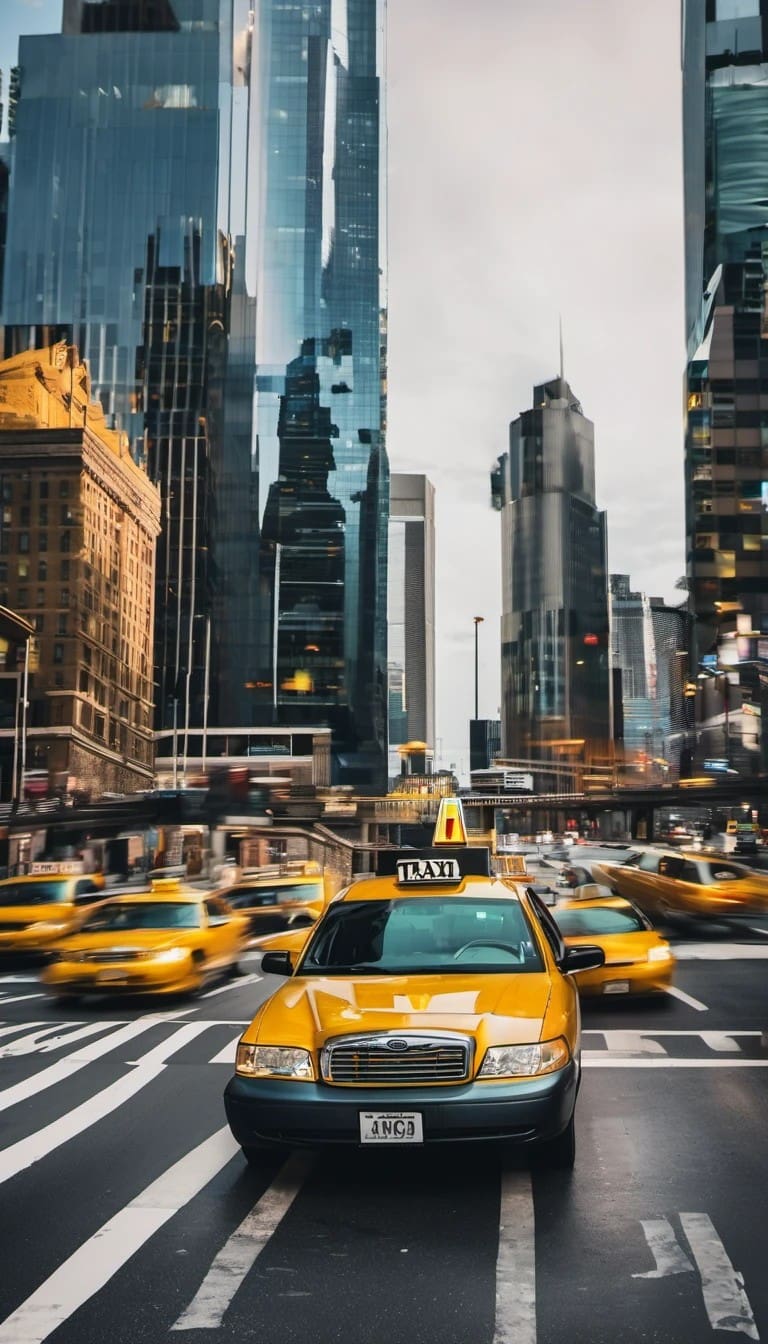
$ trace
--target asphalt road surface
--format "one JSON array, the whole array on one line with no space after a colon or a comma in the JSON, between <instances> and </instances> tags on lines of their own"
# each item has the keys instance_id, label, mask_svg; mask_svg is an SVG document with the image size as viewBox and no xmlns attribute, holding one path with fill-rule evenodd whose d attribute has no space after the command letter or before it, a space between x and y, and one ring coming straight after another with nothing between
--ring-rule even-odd
<instances>
[{"instance_id":1,"label":"asphalt road surface","mask_svg":"<svg viewBox=\"0 0 768 1344\"><path fill-rule=\"evenodd\" d=\"M531 1170L524 1158L480 1149L296 1154L271 1161L260 1174L248 1169L227 1130L221 1101L239 1033L275 981L261 977L256 953L247 961L247 977L213 988L194 1002L99 1001L64 1012L44 998L32 970L0 971L0 1344L212 1344L253 1340L268 1344L707 1344L742 1338L768 1341L766 1194L768 1177L768 934L757 924L675 931L678 971L674 994L650 1005L614 1000L584 1008L584 1081L577 1109L577 1163L572 1175Z\"/></svg>"}]
</instances>

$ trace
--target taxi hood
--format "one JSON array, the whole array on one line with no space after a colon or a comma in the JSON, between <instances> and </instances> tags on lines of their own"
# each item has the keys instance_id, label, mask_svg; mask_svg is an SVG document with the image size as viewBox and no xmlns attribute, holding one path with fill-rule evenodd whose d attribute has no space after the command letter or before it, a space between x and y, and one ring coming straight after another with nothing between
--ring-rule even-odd
<instances>
[{"instance_id":1,"label":"taxi hood","mask_svg":"<svg viewBox=\"0 0 768 1344\"><path fill-rule=\"evenodd\" d=\"M162 950L179 945L185 946L189 944L190 935L198 931L194 929L170 929L102 930L93 933L83 930L72 933L57 943L57 950L63 953L72 952L93 951L102 949L139 950Z\"/></svg>"},{"instance_id":2,"label":"taxi hood","mask_svg":"<svg viewBox=\"0 0 768 1344\"><path fill-rule=\"evenodd\" d=\"M448 1029L476 1037L479 1046L528 1043L539 1041L551 990L550 976L539 972L519 974L475 974L380 976L353 979L341 976L298 977L285 982L265 1004L244 1039L274 1045L298 1045L317 1050L331 1037L369 1032Z\"/></svg>"}]
</instances>

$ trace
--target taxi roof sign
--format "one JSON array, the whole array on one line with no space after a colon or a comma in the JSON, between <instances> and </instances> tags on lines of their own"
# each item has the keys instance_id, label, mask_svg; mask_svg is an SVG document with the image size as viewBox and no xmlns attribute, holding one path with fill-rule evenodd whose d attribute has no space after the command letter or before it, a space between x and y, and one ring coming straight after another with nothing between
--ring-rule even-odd
<instances>
[{"instance_id":1,"label":"taxi roof sign","mask_svg":"<svg viewBox=\"0 0 768 1344\"><path fill-rule=\"evenodd\" d=\"M433 837L433 846L464 846L468 844L467 833L461 801L456 797L446 797L440 801Z\"/></svg>"}]
</instances>

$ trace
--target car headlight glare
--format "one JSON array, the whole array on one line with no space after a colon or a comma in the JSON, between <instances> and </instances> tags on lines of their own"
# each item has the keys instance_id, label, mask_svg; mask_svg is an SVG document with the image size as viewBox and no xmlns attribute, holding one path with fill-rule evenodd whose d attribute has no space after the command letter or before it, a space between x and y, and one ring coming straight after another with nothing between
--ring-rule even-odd
<instances>
[{"instance_id":1,"label":"car headlight glare","mask_svg":"<svg viewBox=\"0 0 768 1344\"><path fill-rule=\"evenodd\" d=\"M565 1066L570 1060L570 1050L564 1038L557 1038L550 1041L530 1044L497 1046L488 1049L477 1078L501 1078L538 1075L555 1071Z\"/></svg>"},{"instance_id":2,"label":"car headlight glare","mask_svg":"<svg viewBox=\"0 0 768 1344\"><path fill-rule=\"evenodd\" d=\"M665 946L657 946L649 949L647 955L648 962L660 962L669 960L672 955L671 950Z\"/></svg>"},{"instance_id":3,"label":"car headlight glare","mask_svg":"<svg viewBox=\"0 0 768 1344\"><path fill-rule=\"evenodd\" d=\"M303 1049L292 1047L260 1046L241 1042L237 1047L236 1070L239 1074L251 1077L277 1077L302 1080L310 1080L314 1077L310 1053Z\"/></svg>"},{"instance_id":4,"label":"car headlight glare","mask_svg":"<svg viewBox=\"0 0 768 1344\"><path fill-rule=\"evenodd\" d=\"M46 920L42 920L34 923L28 926L26 932L34 934L52 934L64 932L70 927L68 922L64 921Z\"/></svg>"},{"instance_id":5,"label":"car headlight glare","mask_svg":"<svg viewBox=\"0 0 768 1344\"><path fill-rule=\"evenodd\" d=\"M180 947L172 947L158 952L154 954L154 959L161 962L171 963L172 962L179 962L188 958L189 954L188 948Z\"/></svg>"}]
</instances>

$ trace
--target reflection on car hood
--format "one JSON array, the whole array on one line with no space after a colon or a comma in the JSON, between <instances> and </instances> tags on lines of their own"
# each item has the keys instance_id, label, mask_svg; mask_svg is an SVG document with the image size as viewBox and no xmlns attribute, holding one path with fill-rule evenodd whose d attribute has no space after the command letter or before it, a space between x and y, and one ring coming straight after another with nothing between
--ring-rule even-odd
<instances>
[{"instance_id":1,"label":"reflection on car hood","mask_svg":"<svg viewBox=\"0 0 768 1344\"><path fill-rule=\"evenodd\" d=\"M450 1029L474 1035L485 1045L538 1041L550 993L550 978L542 972L517 975L498 974L404 975L355 979L338 976L303 978L288 980L270 999L257 1019L257 1034L246 1032L247 1039L273 1044L303 1045L310 1049L320 1047L328 1037L360 1032Z\"/></svg>"},{"instance_id":2,"label":"reflection on car hood","mask_svg":"<svg viewBox=\"0 0 768 1344\"><path fill-rule=\"evenodd\" d=\"M200 931L195 929L179 930L155 929L157 930L107 930L89 933L82 930L63 939L57 945L57 949L63 954L76 951L90 951L113 948L148 950L163 950L171 947L189 945L190 936Z\"/></svg>"}]
</instances>

